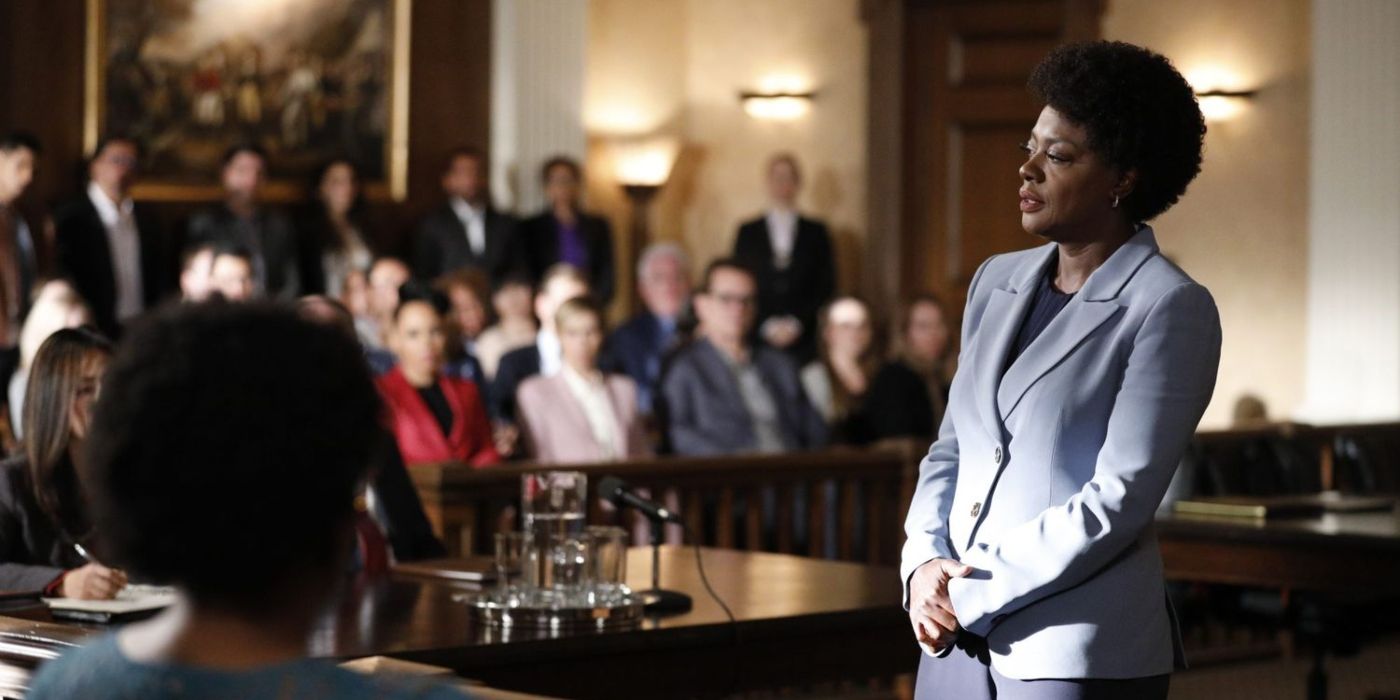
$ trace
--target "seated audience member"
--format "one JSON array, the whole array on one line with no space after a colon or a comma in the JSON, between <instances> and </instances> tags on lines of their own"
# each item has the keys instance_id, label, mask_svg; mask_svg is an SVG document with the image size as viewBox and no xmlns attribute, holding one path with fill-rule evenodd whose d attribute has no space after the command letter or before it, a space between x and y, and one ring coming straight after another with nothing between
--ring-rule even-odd
<instances>
[{"instance_id":1,"label":"seated audience member","mask_svg":"<svg viewBox=\"0 0 1400 700\"><path fill-rule=\"evenodd\" d=\"M865 404L871 396L871 381L879 368L879 358L873 342L874 333L868 305L860 299L850 296L840 296L822 310L818 322L820 357L803 368L801 375L804 388L810 400L826 422L831 443L866 444L872 440Z\"/></svg>"},{"instance_id":2,"label":"seated audience member","mask_svg":"<svg viewBox=\"0 0 1400 700\"><path fill-rule=\"evenodd\" d=\"M664 416L672 449L681 455L709 455L744 452L772 453L820 447L825 441L825 425L806 397L794 362L785 353L748 341L754 318L756 284L752 273L732 258L713 261L704 274L702 289L693 301L699 321L698 338L675 354L662 378Z\"/></svg>"},{"instance_id":3,"label":"seated audience member","mask_svg":"<svg viewBox=\"0 0 1400 700\"><path fill-rule=\"evenodd\" d=\"M784 350L800 361L810 360L815 354L817 313L833 296L836 277L832 242L825 223L801 216L796 207L801 180L797 160L792 154L780 153L769 159L766 175L771 208L764 215L740 225L732 253L738 261L754 271L758 282L757 313L758 335L770 346Z\"/></svg>"},{"instance_id":4,"label":"seated audience member","mask_svg":"<svg viewBox=\"0 0 1400 700\"><path fill-rule=\"evenodd\" d=\"M110 337L118 337L122 324L155 305L167 291L167 272L160 232L144 206L133 202L129 194L137 174L140 152L138 143L131 138L111 137L99 143L88 165L89 183L85 193L56 211L54 220L57 263L60 271L71 279L92 310L97 327Z\"/></svg>"},{"instance_id":5,"label":"seated audience member","mask_svg":"<svg viewBox=\"0 0 1400 700\"><path fill-rule=\"evenodd\" d=\"M399 305L399 288L412 278L407 264L396 258L380 257L372 264L367 275L366 315L356 317L357 334L366 348L385 348L394 313Z\"/></svg>"},{"instance_id":6,"label":"seated audience member","mask_svg":"<svg viewBox=\"0 0 1400 700\"><path fill-rule=\"evenodd\" d=\"M491 204L488 171L483 153L472 147L460 147L449 154L441 180L446 201L423 219L415 236L413 262L416 274L423 279L433 279L460 269L475 269L493 283L502 280L517 264L513 257L519 252L515 247L516 222L513 216L497 211Z\"/></svg>"},{"instance_id":7,"label":"seated audience member","mask_svg":"<svg viewBox=\"0 0 1400 700\"><path fill-rule=\"evenodd\" d=\"M257 145L244 144L231 147L223 157L221 175L225 198L222 203L198 213L189 221L188 244L213 242L242 247L252 255L255 286L270 298L293 299L299 294L302 247L296 232L289 221L281 212L263 205L259 196L266 172L266 154Z\"/></svg>"},{"instance_id":8,"label":"seated audience member","mask_svg":"<svg viewBox=\"0 0 1400 700\"><path fill-rule=\"evenodd\" d=\"M198 302L206 300L213 291L210 274L215 251L220 248L219 244L206 242L190 245L181 253L181 264L178 283L182 302Z\"/></svg>"},{"instance_id":9,"label":"seated audience member","mask_svg":"<svg viewBox=\"0 0 1400 700\"><path fill-rule=\"evenodd\" d=\"M486 382L478 362L474 356L464 350L460 344L453 345L455 336L451 328L449 303L445 295L425 283L415 280L410 280L401 286L396 298L400 305L409 301L428 301L440 315L442 331L446 339L442 372L448 377L471 381L477 385L479 394L486 400ZM387 372L399 362L398 357L391 349L377 348L366 348L366 358L375 376L379 376Z\"/></svg>"},{"instance_id":10,"label":"seated audience member","mask_svg":"<svg viewBox=\"0 0 1400 700\"><path fill-rule=\"evenodd\" d=\"M582 175L581 166L572 158L557 156L547 161L540 171L548 204L544 211L522 222L518 239L520 248L517 257L538 287L548 270L560 263L568 264L581 271L595 298L605 307L612 299L614 288L613 242L610 226L606 219L583 212L580 201Z\"/></svg>"},{"instance_id":11,"label":"seated audience member","mask_svg":"<svg viewBox=\"0 0 1400 700\"><path fill-rule=\"evenodd\" d=\"M487 302L488 280L480 271L468 268L443 275L436 284L436 288L450 301L449 328L456 350L475 357L477 338L484 332L489 321Z\"/></svg>"},{"instance_id":12,"label":"seated audience member","mask_svg":"<svg viewBox=\"0 0 1400 700\"><path fill-rule=\"evenodd\" d=\"M353 271L368 269L373 257L368 241L369 227L356 166L349 160L340 157L324 164L317 172L313 182L313 198L299 218L298 229L303 247L301 257L302 294L325 294L334 298L343 294L346 279Z\"/></svg>"},{"instance_id":13,"label":"seated audience member","mask_svg":"<svg viewBox=\"0 0 1400 700\"><path fill-rule=\"evenodd\" d=\"M211 293L216 294L225 301L236 302L248 301L258 297L258 291L254 277L254 260L252 254L243 248L229 245L221 245L213 250L210 266L209 284Z\"/></svg>"},{"instance_id":14,"label":"seated audience member","mask_svg":"<svg viewBox=\"0 0 1400 700\"><path fill-rule=\"evenodd\" d=\"M532 307L533 289L528 280L522 277L509 277L494 289L491 300L498 321L481 332L476 341L475 350L488 380L494 380L501 357L513 350L534 344L539 329Z\"/></svg>"},{"instance_id":15,"label":"seated audience member","mask_svg":"<svg viewBox=\"0 0 1400 700\"><path fill-rule=\"evenodd\" d=\"M106 339L87 329L62 329L45 341L35 358L25 404L27 433L20 455L0 463L0 590L43 590L46 596L95 599L112 598L127 582L123 572L86 559L77 546L95 551L92 526L80 482L86 478L79 470L84 442L90 432L92 403L97 397L112 348Z\"/></svg>"},{"instance_id":16,"label":"seated audience member","mask_svg":"<svg viewBox=\"0 0 1400 700\"><path fill-rule=\"evenodd\" d=\"M554 321L561 347L562 367L554 376L535 376L521 383L517 398L518 417L530 456L536 461L546 463L595 462L649 457L653 453L637 407L636 383L622 375L605 376L596 366L603 335L603 318L600 308L585 296L566 300L558 309Z\"/></svg>"},{"instance_id":17,"label":"seated audience member","mask_svg":"<svg viewBox=\"0 0 1400 700\"><path fill-rule=\"evenodd\" d=\"M371 462L371 479L365 489L366 510L381 535L386 539L395 561L409 561L447 556L446 548L433 531L423 509L419 495L412 483L391 433L380 428L380 437ZM297 314L306 320L333 328L352 340L356 339L353 318L346 306L324 295L305 296L297 302ZM368 551L370 543L361 541L360 551ZM361 564L371 558L361 555Z\"/></svg>"},{"instance_id":18,"label":"seated audience member","mask_svg":"<svg viewBox=\"0 0 1400 700\"><path fill-rule=\"evenodd\" d=\"M658 388L664 356L679 342L678 323L689 302L692 289L688 257L680 247L672 243L659 243L648 247L641 255L637 268L637 287L644 309L610 334L605 345L604 360L606 368L615 368L631 377L636 384L639 410L645 415L652 414L653 397Z\"/></svg>"},{"instance_id":19,"label":"seated audience member","mask_svg":"<svg viewBox=\"0 0 1400 700\"><path fill-rule=\"evenodd\" d=\"M885 364L872 380L866 403L866 416L872 439L903 437L931 438L937 435L949 391L951 336L941 302L933 295L919 295L901 308L893 359Z\"/></svg>"},{"instance_id":20,"label":"seated audience member","mask_svg":"<svg viewBox=\"0 0 1400 700\"><path fill-rule=\"evenodd\" d=\"M559 264L549 270L542 279L534 300L534 310L540 324L540 330L533 345L516 349L502 357L492 387L493 417L511 423L516 415L515 400L519 384L529 377L539 374L551 376L558 372L561 366L560 344L554 325L555 313L566 300L590 294L587 282L577 269L567 264Z\"/></svg>"},{"instance_id":21,"label":"seated audience member","mask_svg":"<svg viewBox=\"0 0 1400 700\"><path fill-rule=\"evenodd\" d=\"M475 383L444 373L446 336L441 315L446 303L440 300L405 297L391 319L390 346L399 363L375 380L387 409L387 418L406 464L453 461L467 462L475 466L486 466L500 461L483 399Z\"/></svg>"},{"instance_id":22,"label":"seated audience member","mask_svg":"<svg viewBox=\"0 0 1400 700\"><path fill-rule=\"evenodd\" d=\"M19 365L9 382L8 393L9 418L12 431L16 437L23 437L23 426L24 406L30 369L40 348L47 339L58 331L67 328L76 328L92 322L91 312L69 282L61 278L45 282L40 285L21 332L19 346L20 352Z\"/></svg>"},{"instance_id":23,"label":"seated audience member","mask_svg":"<svg viewBox=\"0 0 1400 700\"><path fill-rule=\"evenodd\" d=\"M79 474L87 486L95 528L111 561L143 579L172 582L178 601L155 618L126 626L42 666L28 695L31 700L144 698L334 698L391 700L460 698L457 692L358 675L321 660L306 660L307 641L344 573L357 520L356 502L376 440L379 403L356 344L338 332L298 319L291 310L264 305L199 304L174 306L133 328L111 367L98 402Z\"/></svg>"}]
</instances>

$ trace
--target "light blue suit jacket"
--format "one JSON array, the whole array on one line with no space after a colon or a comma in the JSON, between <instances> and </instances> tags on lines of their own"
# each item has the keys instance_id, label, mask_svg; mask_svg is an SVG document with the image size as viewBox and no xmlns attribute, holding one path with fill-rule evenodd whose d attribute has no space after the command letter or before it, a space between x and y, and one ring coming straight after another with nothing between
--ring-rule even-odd
<instances>
[{"instance_id":1,"label":"light blue suit jacket","mask_svg":"<svg viewBox=\"0 0 1400 700\"><path fill-rule=\"evenodd\" d=\"M1132 678L1168 673L1181 664L1180 643L1166 594L1152 517L1213 393L1222 333L1212 295L1161 255L1150 227L1144 226L1094 272L1067 306L1002 374L1008 352L1032 301L1039 277L1055 258L1055 244L989 258L971 283L962 332L962 356L939 435L923 462L907 521L901 571L905 586L915 568L935 557L955 558L977 569L972 576L949 583L949 595L963 628L987 638L994 669L1016 679Z\"/></svg>"}]
</instances>

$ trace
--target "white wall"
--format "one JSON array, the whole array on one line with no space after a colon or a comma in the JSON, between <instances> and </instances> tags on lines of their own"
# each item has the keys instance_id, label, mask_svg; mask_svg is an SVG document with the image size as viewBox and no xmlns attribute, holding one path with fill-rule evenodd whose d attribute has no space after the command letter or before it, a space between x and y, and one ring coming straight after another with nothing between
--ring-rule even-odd
<instances>
[{"instance_id":1,"label":"white wall","mask_svg":"<svg viewBox=\"0 0 1400 700\"><path fill-rule=\"evenodd\" d=\"M1400 419L1400 41L1400 3L1389 0L1316 1L1313 10L1314 76L1310 213L1307 356L1307 402L1301 417L1317 422L1352 422Z\"/></svg>"}]
</instances>

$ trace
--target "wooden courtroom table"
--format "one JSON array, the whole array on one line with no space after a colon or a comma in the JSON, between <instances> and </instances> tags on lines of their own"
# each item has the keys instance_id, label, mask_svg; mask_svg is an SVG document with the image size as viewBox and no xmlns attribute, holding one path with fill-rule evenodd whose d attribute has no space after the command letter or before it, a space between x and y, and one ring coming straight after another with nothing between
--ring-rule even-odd
<instances>
[{"instance_id":1,"label":"wooden courtroom table","mask_svg":"<svg viewBox=\"0 0 1400 700\"><path fill-rule=\"evenodd\" d=\"M469 589L438 581L401 577L386 577L352 586L308 642L312 656L340 659L382 655L452 668L458 674L496 688L567 698L654 698L713 697L744 690L890 677L915 670L919 655L901 606L898 576L895 569L774 554L702 549L709 580L739 621L736 630L701 585L692 548L663 547L661 586L689 593L695 601L692 611L625 629L554 636L478 626L453 596ZM1 613L11 618L0 618L0 674L11 676L33 666L46 644L55 649L94 633L90 628L54 624L44 608ZM649 587L650 549L635 548L629 552L628 581L635 590Z\"/></svg>"},{"instance_id":2,"label":"wooden courtroom table","mask_svg":"<svg viewBox=\"0 0 1400 700\"><path fill-rule=\"evenodd\" d=\"M1332 513L1312 518L1282 518L1266 520L1175 515L1157 520L1156 525L1167 579L1324 592L1394 592L1400 579L1400 513L1392 512L1342 514Z\"/></svg>"},{"instance_id":3,"label":"wooden courtroom table","mask_svg":"<svg viewBox=\"0 0 1400 700\"><path fill-rule=\"evenodd\" d=\"M1400 511L1365 513L1329 513L1313 518L1280 518L1268 520L1174 515L1156 521L1166 577L1171 580L1251 586L1335 596L1344 599L1348 595L1372 596L1396 594L1400 577ZM1326 648L1316 644L1307 685L1308 700L1324 700L1328 694L1328 682L1324 664Z\"/></svg>"}]
</instances>

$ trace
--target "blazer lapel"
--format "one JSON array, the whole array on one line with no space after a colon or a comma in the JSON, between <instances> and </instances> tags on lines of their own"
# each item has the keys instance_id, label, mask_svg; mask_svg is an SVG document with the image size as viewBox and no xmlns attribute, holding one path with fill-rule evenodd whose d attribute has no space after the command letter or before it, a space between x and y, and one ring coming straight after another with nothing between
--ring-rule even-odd
<instances>
[{"instance_id":1,"label":"blazer lapel","mask_svg":"<svg viewBox=\"0 0 1400 700\"><path fill-rule=\"evenodd\" d=\"M1084 339L1120 310L1121 306L1116 300L1119 292L1140 266L1158 250L1150 228L1144 226L1093 273L1073 299L1016 360L1006 372L995 395L1000 418L1004 419L1014 410L1030 387L1078 347Z\"/></svg>"},{"instance_id":2,"label":"blazer lapel","mask_svg":"<svg viewBox=\"0 0 1400 700\"><path fill-rule=\"evenodd\" d=\"M614 434L614 448L618 459L628 459L630 444L628 426L631 419L630 415L624 415L623 384L605 375L604 379L606 394L613 412Z\"/></svg>"},{"instance_id":3,"label":"blazer lapel","mask_svg":"<svg viewBox=\"0 0 1400 700\"><path fill-rule=\"evenodd\" d=\"M998 388L1002 381L1002 371L1011 346L1033 299L1035 284L1055 250L1053 244L1041 248L1037 255L1029 257L1015 273L1004 288L994 288L982 317L983 344L975 354L975 388L977 407L982 421L992 438L999 443L1003 440L1001 416L997 409Z\"/></svg>"},{"instance_id":4,"label":"blazer lapel","mask_svg":"<svg viewBox=\"0 0 1400 700\"><path fill-rule=\"evenodd\" d=\"M460 394L458 385L440 376L438 380L438 386L447 400L453 421L447 441L450 448L455 448L466 445L471 431L467 425L468 417L462 409L466 404L466 398Z\"/></svg>"},{"instance_id":5,"label":"blazer lapel","mask_svg":"<svg viewBox=\"0 0 1400 700\"><path fill-rule=\"evenodd\" d=\"M396 387L396 392L401 398L401 406L410 413L411 422L422 441L429 444L439 454L451 454L450 441L438 428L436 419L416 388L412 386L396 367L387 375ZM452 433L456 434L462 420L457 414L456 405L452 406L454 422ZM444 394L448 397L449 405L455 404L454 395L448 395L448 389L444 388ZM439 380L440 388L444 384Z\"/></svg>"}]
</instances>

